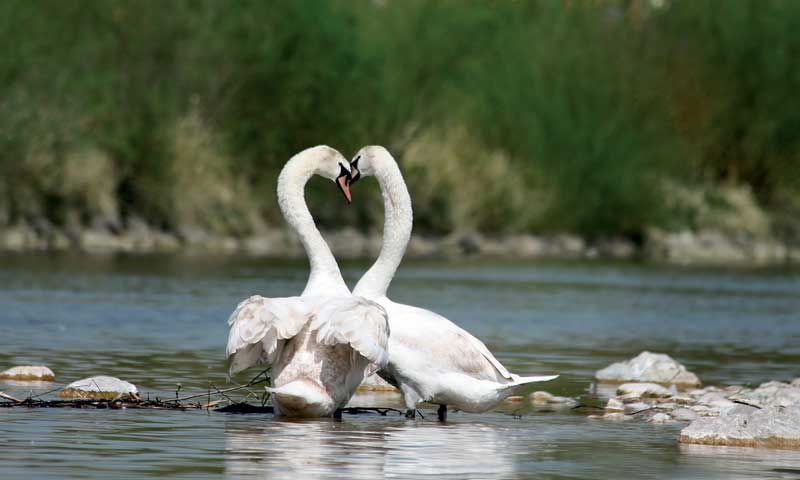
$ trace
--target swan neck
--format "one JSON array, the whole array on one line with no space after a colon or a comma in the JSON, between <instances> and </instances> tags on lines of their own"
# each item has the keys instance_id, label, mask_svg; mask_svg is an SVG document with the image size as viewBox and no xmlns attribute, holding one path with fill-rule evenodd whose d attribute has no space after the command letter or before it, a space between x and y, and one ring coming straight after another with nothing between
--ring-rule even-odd
<instances>
[{"instance_id":1,"label":"swan neck","mask_svg":"<svg viewBox=\"0 0 800 480\"><path fill-rule=\"evenodd\" d=\"M314 294L334 294L350 293L342 277L337 263L328 245L317 228L304 198L304 187L313 174L319 159L312 155L305 155L301 152L290 160L282 170L278 180L278 199L281 212L292 230L298 235L309 260L310 273L303 295Z\"/></svg>"},{"instance_id":2,"label":"swan neck","mask_svg":"<svg viewBox=\"0 0 800 480\"><path fill-rule=\"evenodd\" d=\"M375 169L375 176L379 183L382 195L384 207L384 224L382 245L379 256L375 262L360 280L354 290L354 294L374 299L385 297L389 286L404 255L411 236L413 217L411 201L406 184L396 162L392 160L388 162L380 162Z\"/></svg>"}]
</instances>

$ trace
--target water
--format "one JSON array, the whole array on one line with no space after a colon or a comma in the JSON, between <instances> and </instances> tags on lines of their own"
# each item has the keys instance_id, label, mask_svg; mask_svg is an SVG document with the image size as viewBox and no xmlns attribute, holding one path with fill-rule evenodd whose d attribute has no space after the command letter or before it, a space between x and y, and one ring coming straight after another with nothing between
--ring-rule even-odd
<instances>
[{"instance_id":1,"label":"water","mask_svg":"<svg viewBox=\"0 0 800 480\"><path fill-rule=\"evenodd\" d=\"M0 475L4 478L128 478L132 477L243 478L420 478L434 475L449 478L800 478L800 451L678 446L676 439L681 425L652 425L637 421L614 423L587 420L588 411L540 410L518 405L506 405L485 414L450 413L448 424L437 424L433 410L424 408L425 420L410 421L398 416L345 416L344 420L282 421L267 415L236 415L201 411L0 409ZM561 378L545 386L551 392L593 401L589 391L594 371L646 349L673 354L709 384L755 384L772 379L788 381L800 374L800 273L789 271L704 270L601 263L484 264L463 262L459 264L405 263L392 288L393 299L433 309L458 322L483 340L512 371L530 374L562 373ZM226 386L224 349L227 332L226 318L240 299L255 292L268 296L294 295L301 290L306 276L305 265L243 258L0 256L0 367L29 363L49 365L57 374L57 386L88 375L111 374L135 383L144 396L172 397L179 382L183 393L207 391L209 383ZM394 395L375 395L357 400L366 405L399 405ZM24 396L31 389L0 382L0 390ZM345 278L352 284L364 266L346 265Z\"/></svg>"}]
</instances>

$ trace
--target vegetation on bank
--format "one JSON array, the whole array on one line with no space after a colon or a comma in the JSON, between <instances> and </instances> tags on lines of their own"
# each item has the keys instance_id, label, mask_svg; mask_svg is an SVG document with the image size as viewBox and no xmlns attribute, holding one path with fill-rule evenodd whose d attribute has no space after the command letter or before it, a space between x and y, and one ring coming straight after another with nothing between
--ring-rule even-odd
<instances>
[{"instance_id":1,"label":"vegetation on bank","mask_svg":"<svg viewBox=\"0 0 800 480\"><path fill-rule=\"evenodd\" d=\"M24 223L36 227L123 229L135 220L176 232L196 230L244 236L281 222L273 192L279 168L294 152L324 142L351 156L362 144L386 144L400 161L413 195L417 231L440 233L468 229L490 232L573 232L590 237L623 235L638 239L648 227L695 228L710 220L704 211L729 209L725 190L747 191L771 215L770 233L797 238L800 207L800 110L792 102L800 87L800 3L789 0L637 0L485 2L437 1L344 1L300 0L288 2L189 0L84 0L79 2L8 0L0 3L0 113L0 227ZM323 225L375 226L383 214L376 188L364 182L355 187L356 202L352 208L326 208L336 191L315 180L307 191L313 212Z\"/></svg>"}]
</instances>

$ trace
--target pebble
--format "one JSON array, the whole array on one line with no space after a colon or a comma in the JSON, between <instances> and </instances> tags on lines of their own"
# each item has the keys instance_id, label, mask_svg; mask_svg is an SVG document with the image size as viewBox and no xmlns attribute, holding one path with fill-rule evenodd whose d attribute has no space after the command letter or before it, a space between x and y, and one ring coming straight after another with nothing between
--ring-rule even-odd
<instances>
[{"instance_id":1,"label":"pebble","mask_svg":"<svg viewBox=\"0 0 800 480\"><path fill-rule=\"evenodd\" d=\"M696 412L690 409L686 408L678 408L669 413L675 420L682 421L692 421L698 418L700 416Z\"/></svg>"},{"instance_id":2,"label":"pebble","mask_svg":"<svg viewBox=\"0 0 800 480\"><path fill-rule=\"evenodd\" d=\"M71 383L58 393L58 397L67 398L113 399L119 397L125 397L138 398L138 391L136 386L126 381L110 376L95 376L82 379Z\"/></svg>"},{"instance_id":3,"label":"pebble","mask_svg":"<svg viewBox=\"0 0 800 480\"><path fill-rule=\"evenodd\" d=\"M525 397L519 396L510 396L503 400L507 403L519 403L523 401Z\"/></svg>"},{"instance_id":4,"label":"pebble","mask_svg":"<svg viewBox=\"0 0 800 480\"><path fill-rule=\"evenodd\" d=\"M602 420L615 421L620 421L629 420L635 417L625 414L621 412L615 412L613 413L608 413L601 415L591 415L587 417L590 419Z\"/></svg>"},{"instance_id":5,"label":"pebble","mask_svg":"<svg viewBox=\"0 0 800 480\"><path fill-rule=\"evenodd\" d=\"M663 413L657 413L648 419L648 423L661 424L666 423L670 423L673 421L669 414Z\"/></svg>"},{"instance_id":6,"label":"pebble","mask_svg":"<svg viewBox=\"0 0 800 480\"><path fill-rule=\"evenodd\" d=\"M625 404L624 411L627 413L633 413L648 410L653 407L649 404L642 402L635 403Z\"/></svg>"},{"instance_id":7,"label":"pebble","mask_svg":"<svg viewBox=\"0 0 800 480\"><path fill-rule=\"evenodd\" d=\"M615 398L610 398L607 403L605 409L608 412L620 412L624 411L624 406L623 402Z\"/></svg>"},{"instance_id":8,"label":"pebble","mask_svg":"<svg viewBox=\"0 0 800 480\"><path fill-rule=\"evenodd\" d=\"M19 381L51 381L55 380L55 376L52 370L45 366L16 366L0 373L0 379L3 379Z\"/></svg>"},{"instance_id":9,"label":"pebble","mask_svg":"<svg viewBox=\"0 0 800 480\"><path fill-rule=\"evenodd\" d=\"M544 404L549 403L550 398L551 400L555 396L545 391L536 391L529 395L529 399L532 403L537 404Z\"/></svg>"},{"instance_id":10,"label":"pebble","mask_svg":"<svg viewBox=\"0 0 800 480\"><path fill-rule=\"evenodd\" d=\"M670 393L669 390L662 386L655 383L627 383L620 385L617 389L617 395L630 395L640 397L669 397Z\"/></svg>"},{"instance_id":11,"label":"pebble","mask_svg":"<svg viewBox=\"0 0 800 480\"><path fill-rule=\"evenodd\" d=\"M698 377L668 355L643 351L633 359L613 364L596 372L595 377L602 382L651 382L668 385L674 384L683 387L699 386L701 382Z\"/></svg>"}]
</instances>

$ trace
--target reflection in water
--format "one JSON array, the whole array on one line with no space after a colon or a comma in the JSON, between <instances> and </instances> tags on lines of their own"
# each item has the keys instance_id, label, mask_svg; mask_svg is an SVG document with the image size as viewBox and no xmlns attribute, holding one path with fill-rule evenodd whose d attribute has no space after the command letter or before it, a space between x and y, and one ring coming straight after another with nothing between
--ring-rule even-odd
<instances>
[{"instance_id":1,"label":"reflection in water","mask_svg":"<svg viewBox=\"0 0 800 480\"><path fill-rule=\"evenodd\" d=\"M583 411L527 412L520 418L495 412L473 415L453 413L447 426L428 420L411 422L396 416L346 416L344 421L279 422L262 415L235 416L208 412L0 408L0 478L185 478L254 477L403 478L441 474L454 478L687 478L770 477L799 478L800 461L794 452L715 448L678 448L679 424L653 425L642 422L592 422ZM567 397L585 394L597 369L638 354L643 349L671 353L708 384L792 380L800 362L800 276L796 270L766 271L677 269L646 265L587 263L434 265L427 261L419 265L405 263L392 285L393 298L441 312L484 340L502 363L519 372L557 371L564 375L546 388ZM172 398L179 382L185 392L207 391L208 383L227 386L224 344L230 307L251 292L283 297L301 289L307 278L307 265L246 258L189 256L77 257L0 255L0 370L18 364L45 364L56 372L56 382L48 386L0 382L0 390L18 397L40 394L89 375L113 375L136 384L144 397ZM350 405L404 408L400 396L369 393L354 398ZM346 280L357 280L362 270L354 265L344 269ZM252 372L233 379L234 383L247 382ZM508 415L520 406L502 407Z\"/></svg>"},{"instance_id":2,"label":"reflection in water","mask_svg":"<svg viewBox=\"0 0 800 480\"><path fill-rule=\"evenodd\" d=\"M502 434L503 429L481 424L441 424L409 421L402 419L379 419L374 417L364 424L325 420L294 422L285 421L243 422L230 423L225 428L226 448L225 476L232 478L254 477L263 478L364 478L424 476L431 475L463 479L474 478L488 479L509 477L514 471L513 456L510 443Z\"/></svg>"},{"instance_id":3,"label":"reflection in water","mask_svg":"<svg viewBox=\"0 0 800 480\"><path fill-rule=\"evenodd\" d=\"M800 478L800 451L793 450L695 445L686 445L680 444L681 464L694 472L700 469L709 471L707 478L745 479L760 478Z\"/></svg>"}]
</instances>

